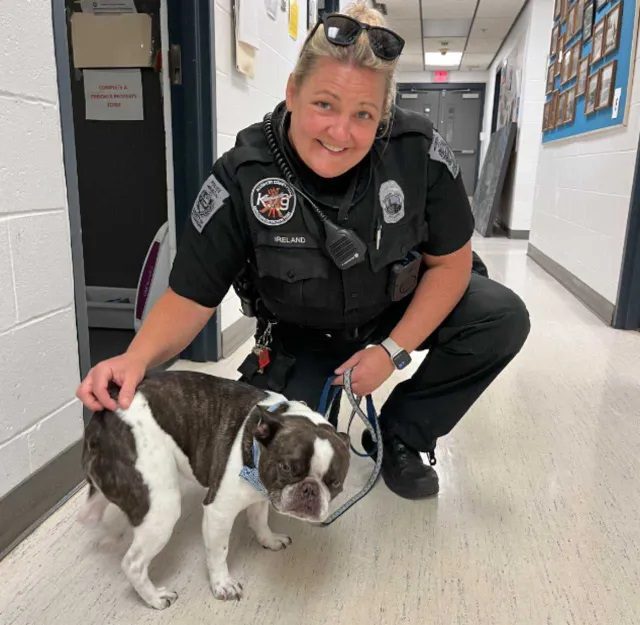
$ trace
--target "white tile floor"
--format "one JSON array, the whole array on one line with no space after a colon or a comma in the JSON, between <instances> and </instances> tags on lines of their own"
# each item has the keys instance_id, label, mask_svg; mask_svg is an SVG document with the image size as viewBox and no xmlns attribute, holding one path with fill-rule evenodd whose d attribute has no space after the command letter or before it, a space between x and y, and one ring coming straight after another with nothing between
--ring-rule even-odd
<instances>
[{"instance_id":1,"label":"white tile floor","mask_svg":"<svg viewBox=\"0 0 640 625\"><path fill-rule=\"evenodd\" d=\"M208 589L200 530L199 491L188 492L182 519L170 543L150 569L155 582L174 588L180 595L176 605L160 613L143 605L120 572L119 561L127 546L123 540L109 551L95 549L96 536L73 521L85 493L75 496L0 564L0 624L7 625L173 623L224 623L228 625L372 624L487 625L637 625L640 621L640 493L637 482L640 447L640 333L613 331L601 322L525 255L526 243L499 239L477 240L476 245L494 277L516 290L528 302L533 328L526 348L482 397L454 431L439 446L440 496L420 504L395 498L381 482L361 504L327 530L276 517L272 525L293 535L294 544L283 553L266 552L253 540L243 517L237 524L230 548L232 572L244 582L246 591L241 603L216 602ZM205 369L233 378L239 356ZM363 476L359 465L353 473L354 483Z\"/></svg>"}]
</instances>

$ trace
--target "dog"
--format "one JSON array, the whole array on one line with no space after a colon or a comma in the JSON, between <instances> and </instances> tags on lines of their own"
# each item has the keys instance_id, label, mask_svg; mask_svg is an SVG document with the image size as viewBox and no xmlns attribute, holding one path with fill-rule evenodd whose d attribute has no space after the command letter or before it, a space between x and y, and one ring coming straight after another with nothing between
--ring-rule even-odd
<instances>
[{"instance_id":1,"label":"dog","mask_svg":"<svg viewBox=\"0 0 640 625\"><path fill-rule=\"evenodd\" d=\"M147 576L150 562L165 546L181 513L180 473L207 488L202 526L210 584L215 597L222 600L241 599L243 586L230 575L227 564L229 536L236 516L246 508L249 524L261 545L272 550L284 549L292 542L288 536L273 533L268 524L269 503L280 513L306 521L320 522L328 516L330 501L342 491L349 465L349 439L304 403L286 400L283 396L244 383L195 372L173 371L149 376L141 382L128 409L105 410L94 413L84 432L82 464L90 488L88 501L78 517L87 524L99 523L110 501L123 511L133 528L133 540L122 561L123 571L142 599L152 608L166 609L178 598L175 592L156 587ZM117 387L109 387L110 396L117 397Z\"/></svg>"}]
</instances>

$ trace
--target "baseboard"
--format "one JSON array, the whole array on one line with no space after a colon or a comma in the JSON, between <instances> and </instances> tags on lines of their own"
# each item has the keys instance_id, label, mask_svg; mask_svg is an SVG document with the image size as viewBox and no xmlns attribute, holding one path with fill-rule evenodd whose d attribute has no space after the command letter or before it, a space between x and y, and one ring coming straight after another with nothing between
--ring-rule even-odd
<instances>
[{"instance_id":1,"label":"baseboard","mask_svg":"<svg viewBox=\"0 0 640 625\"><path fill-rule=\"evenodd\" d=\"M497 225L500 230L510 239L521 240L528 240L530 232L529 230L514 230L510 228L502 222L498 221Z\"/></svg>"},{"instance_id":2,"label":"baseboard","mask_svg":"<svg viewBox=\"0 0 640 625\"><path fill-rule=\"evenodd\" d=\"M575 296L602 320L609 325L612 325L614 312L614 305L570 272L555 261L550 258L530 243L529 242L527 253L531 258Z\"/></svg>"},{"instance_id":3,"label":"baseboard","mask_svg":"<svg viewBox=\"0 0 640 625\"><path fill-rule=\"evenodd\" d=\"M226 358L229 356L248 339L255 334L256 324L256 319L243 316L226 329L222 331L221 335L222 349L222 358Z\"/></svg>"},{"instance_id":4,"label":"baseboard","mask_svg":"<svg viewBox=\"0 0 640 625\"><path fill-rule=\"evenodd\" d=\"M84 477L81 466L82 441L78 441L37 471L0 499L0 561L5 556L76 492L84 483Z\"/></svg>"}]
</instances>

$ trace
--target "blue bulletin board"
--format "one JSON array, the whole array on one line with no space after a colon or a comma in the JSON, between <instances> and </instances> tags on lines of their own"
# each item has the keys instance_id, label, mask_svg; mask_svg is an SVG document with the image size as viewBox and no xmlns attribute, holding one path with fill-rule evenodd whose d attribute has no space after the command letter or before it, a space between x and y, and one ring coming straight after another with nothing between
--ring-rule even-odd
<instances>
[{"instance_id":1,"label":"blue bulletin board","mask_svg":"<svg viewBox=\"0 0 640 625\"><path fill-rule=\"evenodd\" d=\"M636 35L636 0L556 0L546 79L546 96L543 118L543 143L549 142L624 124L630 94Z\"/></svg>"}]
</instances>

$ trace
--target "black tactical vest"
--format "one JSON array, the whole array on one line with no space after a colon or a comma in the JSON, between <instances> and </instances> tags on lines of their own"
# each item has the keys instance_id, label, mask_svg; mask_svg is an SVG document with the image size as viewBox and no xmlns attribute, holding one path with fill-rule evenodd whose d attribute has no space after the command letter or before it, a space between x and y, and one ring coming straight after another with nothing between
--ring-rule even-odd
<instances>
[{"instance_id":1,"label":"black tactical vest","mask_svg":"<svg viewBox=\"0 0 640 625\"><path fill-rule=\"evenodd\" d=\"M240 188L255 255L251 262L255 285L264 306L277 319L301 326L324 329L353 329L379 316L392 302L389 292L390 267L427 242L427 225L425 217L428 155L433 135L431 121L419 114L396 109L392 128L388 136L375 142L371 155L370 168L361 168L369 178L341 226L353 229L368 246L365 261L341 272L324 250L324 231L317 217L301 195L285 178L268 146L262 124L256 124L239 133L235 148L223 156L226 165ZM317 203L332 221L337 222L337 210L325 207L320 199Z\"/></svg>"}]
</instances>

